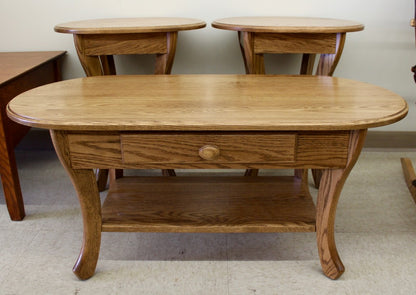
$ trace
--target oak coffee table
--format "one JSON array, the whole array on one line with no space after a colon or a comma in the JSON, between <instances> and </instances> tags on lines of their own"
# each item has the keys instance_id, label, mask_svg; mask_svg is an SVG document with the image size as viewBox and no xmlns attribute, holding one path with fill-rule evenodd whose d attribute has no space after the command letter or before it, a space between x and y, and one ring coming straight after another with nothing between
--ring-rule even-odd
<instances>
[{"instance_id":1,"label":"oak coffee table","mask_svg":"<svg viewBox=\"0 0 416 295\"><path fill-rule=\"evenodd\" d=\"M408 104L399 96L385 89L373 85L346 79L316 76L220 75L152 75L147 76L103 76L69 80L37 88L18 96L8 104L7 112L11 119L25 125L49 129L59 158L73 181L81 205L84 227L82 249L73 270L78 279L88 279L94 274L98 258L102 232L312 232L316 231L318 251L324 275L336 280L345 270L335 246L334 227L336 207L344 182L359 156L368 128L391 124L407 116ZM117 178L111 183L107 198L101 206L93 168L141 169L246 168L296 168L295 176L250 176L128 177ZM324 169L315 207L310 195L304 175L309 168Z\"/></svg>"}]
</instances>

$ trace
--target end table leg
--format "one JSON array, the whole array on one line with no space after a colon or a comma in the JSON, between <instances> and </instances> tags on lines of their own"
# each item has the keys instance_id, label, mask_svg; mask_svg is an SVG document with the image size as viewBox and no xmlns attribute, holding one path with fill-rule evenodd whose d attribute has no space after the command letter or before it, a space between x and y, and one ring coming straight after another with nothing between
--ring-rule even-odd
<instances>
[{"instance_id":1,"label":"end table leg","mask_svg":"<svg viewBox=\"0 0 416 295\"><path fill-rule=\"evenodd\" d=\"M168 32L167 35L167 52L164 54L157 54L156 57L155 74L170 74L172 69L173 64L176 51L176 46L177 42L178 32Z\"/></svg>"},{"instance_id":2,"label":"end table leg","mask_svg":"<svg viewBox=\"0 0 416 295\"><path fill-rule=\"evenodd\" d=\"M334 231L336 209L342 188L349 174L356 162L363 146L367 130L357 130L351 132L350 136L347 162L345 168L337 169L328 169L324 170L320 183L317 200L316 213L316 222L317 244L322 268L326 276L332 279L336 279L340 277L344 271L344 267L338 253L335 242Z\"/></svg>"},{"instance_id":3,"label":"end table leg","mask_svg":"<svg viewBox=\"0 0 416 295\"><path fill-rule=\"evenodd\" d=\"M338 33L336 37L336 52L333 54L321 54L316 72L316 75L331 76L332 76L339 61L341 57L345 42L346 37L346 33Z\"/></svg>"},{"instance_id":4,"label":"end table leg","mask_svg":"<svg viewBox=\"0 0 416 295\"><path fill-rule=\"evenodd\" d=\"M79 35L75 34L74 37L74 44L81 64L85 72L88 77L93 76L99 76L104 75L102 67L99 56L91 56L86 54L85 52L85 48L84 44L85 42L85 38L83 35Z\"/></svg>"},{"instance_id":5,"label":"end table leg","mask_svg":"<svg viewBox=\"0 0 416 295\"><path fill-rule=\"evenodd\" d=\"M408 188L415 202L416 202L416 176L411 160L408 158L401 158L402 169L403 171L405 180Z\"/></svg>"},{"instance_id":6,"label":"end table leg","mask_svg":"<svg viewBox=\"0 0 416 295\"><path fill-rule=\"evenodd\" d=\"M239 34L240 47L243 57L246 70L246 74L265 74L264 58L262 53L256 53L254 50L254 43L255 33L249 32L243 32Z\"/></svg>"},{"instance_id":7,"label":"end table leg","mask_svg":"<svg viewBox=\"0 0 416 295\"><path fill-rule=\"evenodd\" d=\"M93 169L73 169L70 162L68 141L66 131L55 131L51 130L51 135L54 146L58 156L62 164L68 173L77 192L81 208L83 220L83 241L81 251L73 269L74 274L80 279L84 280L89 278L94 274L100 250L102 220L101 211L101 204L98 189L96 183L96 178Z\"/></svg>"}]
</instances>

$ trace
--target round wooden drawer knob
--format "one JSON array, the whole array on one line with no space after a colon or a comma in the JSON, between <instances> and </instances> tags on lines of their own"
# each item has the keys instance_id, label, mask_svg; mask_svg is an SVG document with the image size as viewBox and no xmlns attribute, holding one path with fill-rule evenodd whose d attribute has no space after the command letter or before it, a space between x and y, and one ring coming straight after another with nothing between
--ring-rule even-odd
<instances>
[{"instance_id":1,"label":"round wooden drawer knob","mask_svg":"<svg viewBox=\"0 0 416 295\"><path fill-rule=\"evenodd\" d=\"M214 145L205 145L199 149L199 156L204 159L207 160L214 160L218 158L220 154L220 151L218 147Z\"/></svg>"}]
</instances>

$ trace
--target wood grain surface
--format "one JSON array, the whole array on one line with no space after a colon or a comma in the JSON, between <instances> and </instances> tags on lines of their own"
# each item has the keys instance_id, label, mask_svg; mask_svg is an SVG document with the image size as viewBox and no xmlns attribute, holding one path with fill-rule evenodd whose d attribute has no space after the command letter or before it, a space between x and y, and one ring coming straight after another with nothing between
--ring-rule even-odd
<instances>
[{"instance_id":1,"label":"wood grain surface","mask_svg":"<svg viewBox=\"0 0 416 295\"><path fill-rule=\"evenodd\" d=\"M332 131L330 132L283 132L279 133L269 132L215 132L188 132L181 134L174 132L142 132L138 133L122 132L76 133L68 132L68 142L71 167L75 169L96 168L135 168L139 169L200 168L232 168L236 169L249 168L313 168L328 167L337 168L344 167L347 159L348 143L350 135L348 131ZM200 157L199 149L207 145L215 145L220 151L219 157L212 160L207 160Z\"/></svg>"},{"instance_id":2,"label":"wood grain surface","mask_svg":"<svg viewBox=\"0 0 416 295\"><path fill-rule=\"evenodd\" d=\"M214 28L238 31L256 32L293 33L336 33L360 31L364 29L364 25L358 22L348 20L344 20L327 18L299 17L262 16L251 16L247 17L232 17L215 20L212 24Z\"/></svg>"},{"instance_id":3,"label":"wood grain surface","mask_svg":"<svg viewBox=\"0 0 416 295\"><path fill-rule=\"evenodd\" d=\"M7 112L11 119L21 124L49 129L70 130L130 130L189 131L194 130L213 131L227 131L342 130L363 129L391 124L405 117L409 108L404 99L390 91L374 85L346 79L320 76L231 75L152 75L148 76L110 76L92 77L63 81L34 89L16 97L8 105Z\"/></svg>"},{"instance_id":4,"label":"wood grain surface","mask_svg":"<svg viewBox=\"0 0 416 295\"><path fill-rule=\"evenodd\" d=\"M102 209L103 221L102 231L201 232L305 232L315 231L315 206L307 190L300 184L301 180L290 177L202 177L194 177L125 177L116 181L111 187Z\"/></svg>"},{"instance_id":5,"label":"wood grain surface","mask_svg":"<svg viewBox=\"0 0 416 295\"><path fill-rule=\"evenodd\" d=\"M168 17L143 17L141 18L117 18L95 19L76 21L59 24L54 27L55 31L60 33L83 34L115 34L138 33L164 32L190 30L202 28L206 26L205 22L198 19L190 18Z\"/></svg>"}]
</instances>

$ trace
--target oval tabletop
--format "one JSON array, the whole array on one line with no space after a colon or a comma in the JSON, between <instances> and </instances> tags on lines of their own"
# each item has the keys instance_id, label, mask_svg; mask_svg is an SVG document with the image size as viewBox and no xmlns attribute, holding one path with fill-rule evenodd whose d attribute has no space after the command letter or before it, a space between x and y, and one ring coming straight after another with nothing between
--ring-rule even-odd
<instances>
[{"instance_id":1,"label":"oval tabletop","mask_svg":"<svg viewBox=\"0 0 416 295\"><path fill-rule=\"evenodd\" d=\"M95 19L70 22L56 25L54 28L55 32L77 34L105 34L138 33L161 32L168 32L199 29L206 26L206 23L202 20L190 18L166 17L144 17L140 18L121 18Z\"/></svg>"},{"instance_id":2,"label":"oval tabletop","mask_svg":"<svg viewBox=\"0 0 416 295\"><path fill-rule=\"evenodd\" d=\"M7 105L7 113L12 120L25 125L56 130L107 130L216 131L257 131L302 130L343 130L364 129L394 123L407 115L408 107L404 99L389 90L366 83L345 79L321 76L230 75L151 75L147 76L104 76L75 79L54 83L31 90L16 97Z\"/></svg>"},{"instance_id":3,"label":"oval tabletop","mask_svg":"<svg viewBox=\"0 0 416 295\"><path fill-rule=\"evenodd\" d=\"M251 17L234 17L215 20L212 24L214 28L237 31L260 32L287 33L341 33L359 31L364 30L364 25L354 21L336 19L324 18L302 17L289 17L267 16Z\"/></svg>"}]
</instances>

